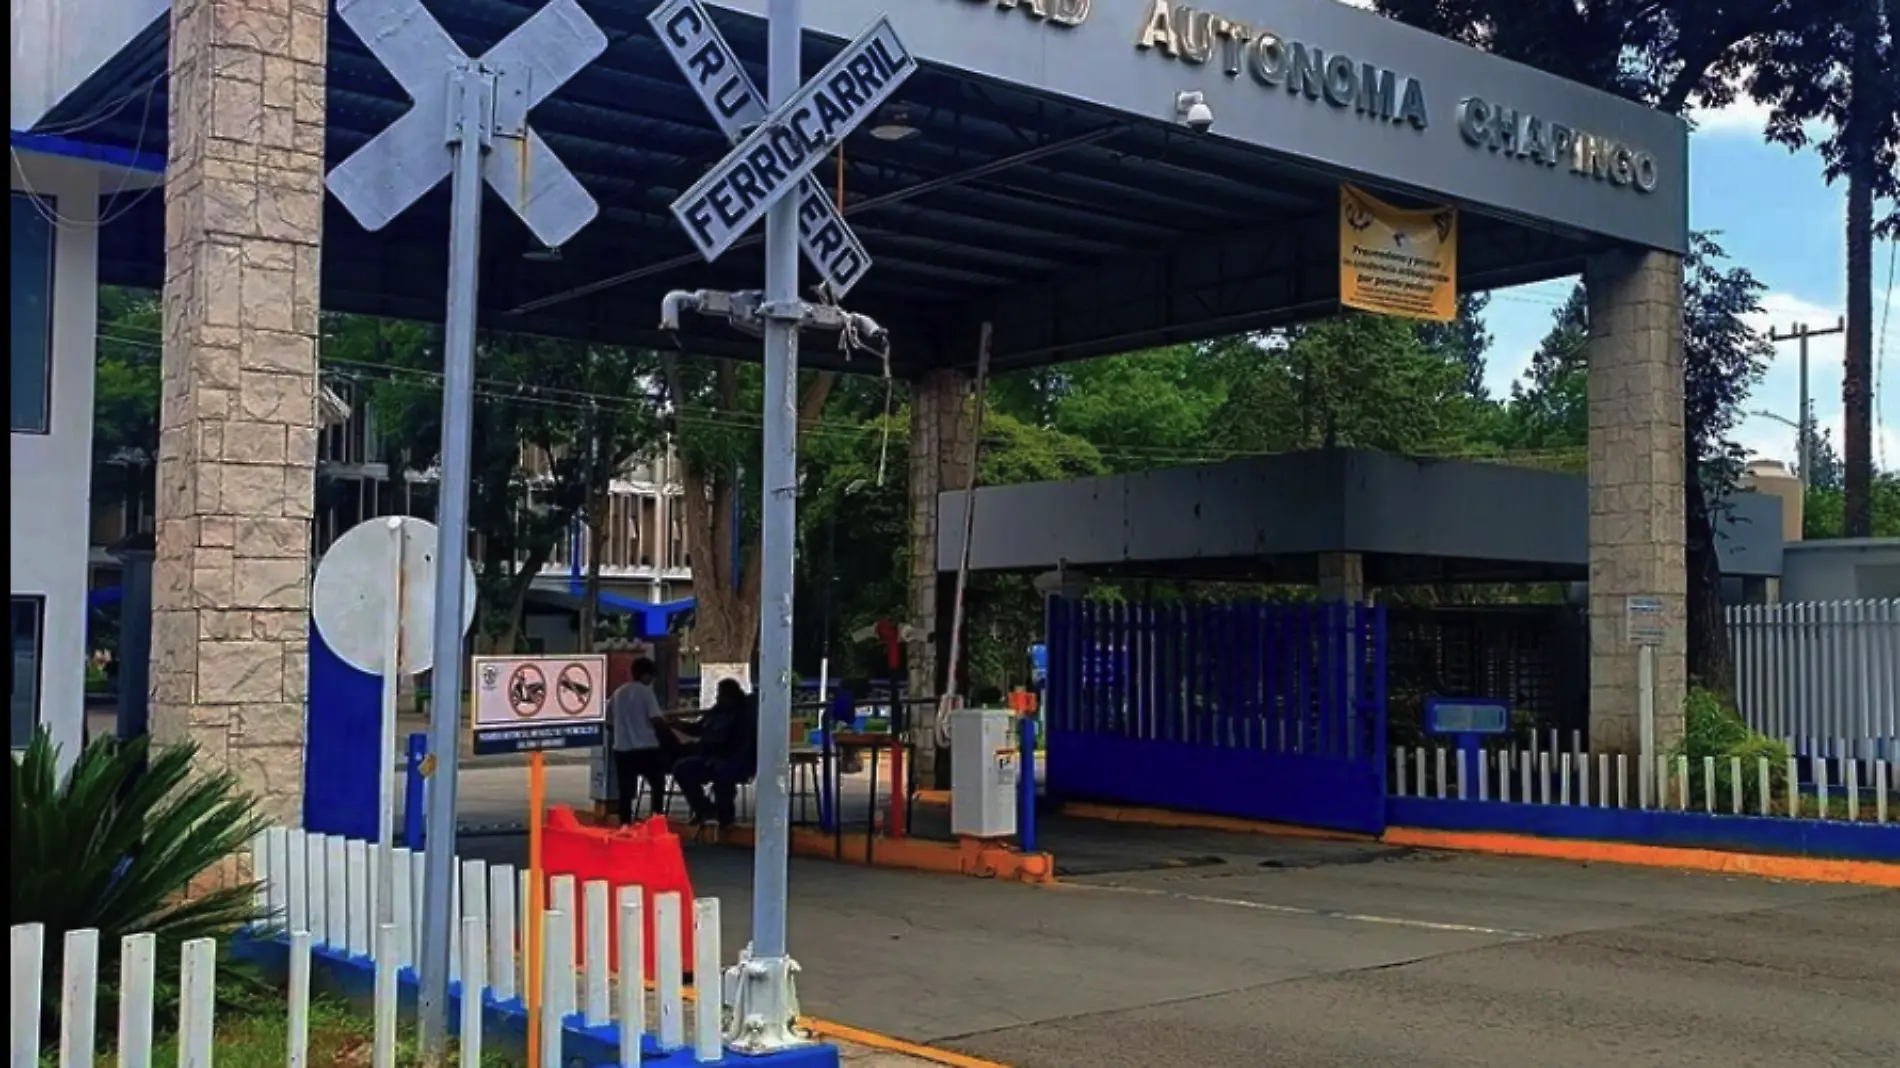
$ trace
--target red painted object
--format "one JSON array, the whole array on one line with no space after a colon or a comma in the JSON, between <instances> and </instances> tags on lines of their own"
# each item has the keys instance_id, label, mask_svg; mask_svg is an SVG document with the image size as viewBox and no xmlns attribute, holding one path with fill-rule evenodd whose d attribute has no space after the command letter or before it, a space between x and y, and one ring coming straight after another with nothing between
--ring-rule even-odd
<instances>
[{"instance_id":1,"label":"red painted object","mask_svg":"<svg viewBox=\"0 0 1900 1068\"><path fill-rule=\"evenodd\" d=\"M611 830L582 826L569 806L554 806L548 813L544 831L543 862L547 875L573 875L576 883L576 902L584 914L576 920L577 947L586 945L585 886L589 881L606 881L611 888L609 906L609 958L615 971L619 972L617 899L620 886L636 885L642 888L647 929L644 940L646 979L655 976L657 938L655 934L655 895L668 892L679 893L682 958L686 973L691 973L694 957L693 920L694 896L678 836L670 830L665 819L657 817L630 827Z\"/></svg>"}]
</instances>

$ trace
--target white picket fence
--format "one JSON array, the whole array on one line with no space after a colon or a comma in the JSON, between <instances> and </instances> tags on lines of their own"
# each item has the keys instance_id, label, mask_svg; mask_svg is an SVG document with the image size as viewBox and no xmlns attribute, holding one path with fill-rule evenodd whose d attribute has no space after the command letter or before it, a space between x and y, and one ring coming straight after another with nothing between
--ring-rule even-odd
<instances>
[{"instance_id":1,"label":"white picket fence","mask_svg":"<svg viewBox=\"0 0 1900 1068\"><path fill-rule=\"evenodd\" d=\"M1774 803L1770 786L1776 770L1765 757L1749 769L1740 758L1727 758L1727 790L1718 789L1718 758L1702 757L1702 797L1693 797L1689 757L1658 756L1645 768L1642 758L1618 754L1589 754L1578 751L1466 751L1454 748L1395 747L1388 792L1398 797L1651 810L1699 811L1714 814L1803 817L1801 789L1787 790L1783 808ZM1808 766L1819 818L1858 820L1868 811L1879 824L1900 817L1891 797L1900 787L1900 762L1886 759L1831 759L1790 757L1785 770L1787 784L1800 783L1803 762ZM1751 784L1756 798L1752 808L1744 803Z\"/></svg>"},{"instance_id":2,"label":"white picket fence","mask_svg":"<svg viewBox=\"0 0 1900 1068\"><path fill-rule=\"evenodd\" d=\"M1737 700L1742 714L1753 730L1790 741L1797 754L1890 759L1900 756L1900 599L1740 605L1727 609L1728 632L1735 664Z\"/></svg>"},{"instance_id":3,"label":"white picket fence","mask_svg":"<svg viewBox=\"0 0 1900 1068\"><path fill-rule=\"evenodd\" d=\"M394 1068L400 969L414 966L422 913L423 851L393 850L394 922L376 924L377 850L362 841L273 827L259 836L251 851L260 904L289 933L287 1066L307 1068L311 949L316 946L374 961L372 1068ZM645 898L641 888L591 881L577 889L573 876L550 877L542 921L541 1064L559 1065L563 1020L578 1012L588 1027L617 1025L621 1068L637 1068L648 1027ZM530 873L508 865L463 859L456 866L451 979L498 1002L522 997L527 958L520 933L529 929ZM696 898L692 911L694 974L702 980L688 1039L681 897L676 893L653 894L657 1019L653 1037L661 1051L689 1051L699 1064L723 1059L720 906L717 898ZM88 1068L95 1063L99 932L76 929L65 938L59 1063L62 1068ZM122 1068L151 1068L155 939L150 933L123 938L117 1049ZM215 1015L216 944L205 938L182 946L179 1068L211 1068ZM38 1065L45 951L41 924L12 926L11 1068ZM475 1068L481 1063L484 997L461 998L460 1064ZM617 919L619 974L614 976L609 952L610 910Z\"/></svg>"}]
</instances>

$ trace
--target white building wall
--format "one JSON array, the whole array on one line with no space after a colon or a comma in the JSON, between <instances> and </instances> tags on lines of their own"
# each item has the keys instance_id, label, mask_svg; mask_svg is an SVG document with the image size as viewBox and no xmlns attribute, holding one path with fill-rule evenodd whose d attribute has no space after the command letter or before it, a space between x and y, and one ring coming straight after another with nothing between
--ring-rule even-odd
<instances>
[{"instance_id":1,"label":"white building wall","mask_svg":"<svg viewBox=\"0 0 1900 1068\"><path fill-rule=\"evenodd\" d=\"M53 200L57 221L54 243L49 433L11 433L10 559L11 591L45 598L40 659L40 715L65 753L77 753L84 726L91 434L97 309L97 211L101 182L99 168L81 162L17 153L12 171L12 190L29 190Z\"/></svg>"},{"instance_id":2,"label":"white building wall","mask_svg":"<svg viewBox=\"0 0 1900 1068\"><path fill-rule=\"evenodd\" d=\"M49 110L170 9L169 0L11 0L12 51L10 112L12 130L27 130L37 123Z\"/></svg>"}]
</instances>

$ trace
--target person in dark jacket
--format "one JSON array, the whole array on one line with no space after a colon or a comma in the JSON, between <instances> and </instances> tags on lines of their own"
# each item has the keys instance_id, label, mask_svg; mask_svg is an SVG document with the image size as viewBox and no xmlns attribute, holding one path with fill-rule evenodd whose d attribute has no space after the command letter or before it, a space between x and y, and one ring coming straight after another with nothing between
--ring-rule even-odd
<instances>
[{"instance_id":1,"label":"person in dark jacket","mask_svg":"<svg viewBox=\"0 0 1900 1068\"><path fill-rule=\"evenodd\" d=\"M736 823L735 803L739 785L754 779L757 769L757 714L755 700L736 679L723 679L718 685L715 702L695 727L680 726L679 730L695 739L687 755L674 765L673 780L689 803L694 825L715 822L722 828ZM707 799L707 785L711 785L712 799Z\"/></svg>"}]
</instances>

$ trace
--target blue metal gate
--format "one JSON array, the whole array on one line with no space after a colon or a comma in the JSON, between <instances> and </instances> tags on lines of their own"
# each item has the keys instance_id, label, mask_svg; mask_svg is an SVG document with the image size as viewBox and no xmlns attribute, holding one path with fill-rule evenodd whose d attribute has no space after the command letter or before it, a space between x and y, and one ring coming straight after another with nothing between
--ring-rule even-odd
<instances>
[{"instance_id":1,"label":"blue metal gate","mask_svg":"<svg viewBox=\"0 0 1900 1068\"><path fill-rule=\"evenodd\" d=\"M1384 830L1386 613L1383 606L1263 603L1149 605L1054 599L1049 607L1048 751L1047 790L1057 798L1145 805L1375 834Z\"/></svg>"}]
</instances>

